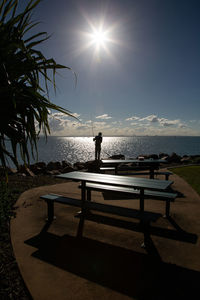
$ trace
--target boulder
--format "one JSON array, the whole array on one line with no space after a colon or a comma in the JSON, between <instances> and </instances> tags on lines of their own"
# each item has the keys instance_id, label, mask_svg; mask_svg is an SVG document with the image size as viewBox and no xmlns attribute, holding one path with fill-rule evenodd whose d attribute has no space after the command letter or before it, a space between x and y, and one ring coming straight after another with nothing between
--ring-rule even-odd
<instances>
[{"instance_id":1,"label":"boulder","mask_svg":"<svg viewBox=\"0 0 200 300\"><path fill-rule=\"evenodd\" d=\"M30 169L29 167L28 169L28 167L24 165L20 165L19 168L18 172L22 174L24 174L28 176L34 177L35 175Z\"/></svg>"},{"instance_id":2,"label":"boulder","mask_svg":"<svg viewBox=\"0 0 200 300\"><path fill-rule=\"evenodd\" d=\"M78 162L74 163L73 167L78 170L81 170L85 168L85 164L82 162Z\"/></svg>"},{"instance_id":3,"label":"boulder","mask_svg":"<svg viewBox=\"0 0 200 300\"><path fill-rule=\"evenodd\" d=\"M38 162L34 164L36 166L42 169L45 169L46 167L46 163L44 162Z\"/></svg>"},{"instance_id":4,"label":"boulder","mask_svg":"<svg viewBox=\"0 0 200 300\"><path fill-rule=\"evenodd\" d=\"M48 170L46 174L54 176L57 175L61 174L62 173L58 170L49 170L49 172Z\"/></svg>"},{"instance_id":5,"label":"boulder","mask_svg":"<svg viewBox=\"0 0 200 300\"><path fill-rule=\"evenodd\" d=\"M62 161L62 168L71 167L72 167L72 164L66 161Z\"/></svg>"},{"instance_id":6,"label":"boulder","mask_svg":"<svg viewBox=\"0 0 200 300\"><path fill-rule=\"evenodd\" d=\"M70 172L75 171L73 167L69 166L67 166L61 169L61 173L66 173Z\"/></svg>"},{"instance_id":7,"label":"boulder","mask_svg":"<svg viewBox=\"0 0 200 300\"><path fill-rule=\"evenodd\" d=\"M89 161L85 163L85 168L90 172L99 172L100 167L101 165L101 161L95 160L91 161Z\"/></svg>"},{"instance_id":8,"label":"boulder","mask_svg":"<svg viewBox=\"0 0 200 300\"><path fill-rule=\"evenodd\" d=\"M181 159L181 163L186 163L186 164L191 162L192 160L191 156L184 155Z\"/></svg>"},{"instance_id":9,"label":"boulder","mask_svg":"<svg viewBox=\"0 0 200 300\"><path fill-rule=\"evenodd\" d=\"M169 155L165 153L160 153L158 157L160 158L158 159L165 159L169 157Z\"/></svg>"},{"instance_id":10,"label":"boulder","mask_svg":"<svg viewBox=\"0 0 200 300\"><path fill-rule=\"evenodd\" d=\"M48 163L47 166L47 171L57 170L62 169L62 166L60 162L52 162L52 161Z\"/></svg>"},{"instance_id":11,"label":"boulder","mask_svg":"<svg viewBox=\"0 0 200 300\"><path fill-rule=\"evenodd\" d=\"M37 175L46 173L46 165L47 164L43 163L39 162L41 163L37 163L30 165L30 169L33 173Z\"/></svg>"},{"instance_id":12,"label":"boulder","mask_svg":"<svg viewBox=\"0 0 200 300\"><path fill-rule=\"evenodd\" d=\"M169 156L168 161L170 163L180 163L181 159L181 156L180 156L175 153L173 153Z\"/></svg>"},{"instance_id":13,"label":"boulder","mask_svg":"<svg viewBox=\"0 0 200 300\"><path fill-rule=\"evenodd\" d=\"M158 159L160 157L156 154L150 154L152 155L148 155L149 160L150 158L153 159Z\"/></svg>"},{"instance_id":14,"label":"boulder","mask_svg":"<svg viewBox=\"0 0 200 300\"><path fill-rule=\"evenodd\" d=\"M111 159L123 159L124 161L125 157L125 156L121 154L116 154L118 155L113 155L108 158Z\"/></svg>"}]
</instances>

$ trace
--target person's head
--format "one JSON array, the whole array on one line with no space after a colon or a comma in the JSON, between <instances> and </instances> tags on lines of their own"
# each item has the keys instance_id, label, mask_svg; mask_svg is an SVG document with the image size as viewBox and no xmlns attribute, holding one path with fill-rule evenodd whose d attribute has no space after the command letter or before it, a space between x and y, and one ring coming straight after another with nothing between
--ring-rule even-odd
<instances>
[{"instance_id":1,"label":"person's head","mask_svg":"<svg viewBox=\"0 0 200 300\"><path fill-rule=\"evenodd\" d=\"M102 136L102 133L100 131L98 135L101 136Z\"/></svg>"}]
</instances>

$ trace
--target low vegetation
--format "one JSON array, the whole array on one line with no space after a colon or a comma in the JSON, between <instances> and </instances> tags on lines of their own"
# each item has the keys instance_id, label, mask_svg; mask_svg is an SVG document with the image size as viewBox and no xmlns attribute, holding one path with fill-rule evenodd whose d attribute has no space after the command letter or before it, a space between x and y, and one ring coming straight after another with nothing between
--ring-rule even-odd
<instances>
[{"instance_id":1,"label":"low vegetation","mask_svg":"<svg viewBox=\"0 0 200 300\"><path fill-rule=\"evenodd\" d=\"M172 170L173 172L181 177L188 182L199 195L200 195L200 167L199 165L197 166L189 166L174 168Z\"/></svg>"}]
</instances>

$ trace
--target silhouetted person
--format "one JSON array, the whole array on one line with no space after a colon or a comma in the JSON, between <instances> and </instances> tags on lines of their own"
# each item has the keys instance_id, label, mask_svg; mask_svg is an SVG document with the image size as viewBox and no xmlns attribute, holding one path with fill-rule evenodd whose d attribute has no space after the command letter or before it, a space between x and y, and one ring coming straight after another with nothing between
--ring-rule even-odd
<instances>
[{"instance_id":1,"label":"silhouetted person","mask_svg":"<svg viewBox=\"0 0 200 300\"><path fill-rule=\"evenodd\" d=\"M95 160L100 160L101 145L102 141L102 134L100 131L97 137L96 135L94 139L93 137L93 141L95 141Z\"/></svg>"}]
</instances>

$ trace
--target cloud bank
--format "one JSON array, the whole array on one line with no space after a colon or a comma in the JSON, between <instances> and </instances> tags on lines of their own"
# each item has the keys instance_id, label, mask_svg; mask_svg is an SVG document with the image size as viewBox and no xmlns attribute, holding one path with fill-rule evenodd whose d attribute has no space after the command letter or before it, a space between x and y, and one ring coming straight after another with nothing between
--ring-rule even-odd
<instances>
[{"instance_id":1,"label":"cloud bank","mask_svg":"<svg viewBox=\"0 0 200 300\"><path fill-rule=\"evenodd\" d=\"M95 122L75 112L74 115L77 119L69 117L61 113L51 113L49 117L49 122L52 135L63 136L92 136L96 134L100 131L103 132L103 136L123 136L146 135L200 135L200 124L199 120L192 120L187 122L179 119L171 119L163 117L160 117L154 114L146 116L138 116L134 115L120 120L115 119L114 117L108 114L104 114L94 117Z\"/></svg>"}]
</instances>

